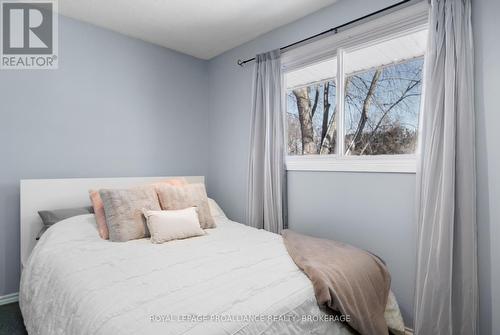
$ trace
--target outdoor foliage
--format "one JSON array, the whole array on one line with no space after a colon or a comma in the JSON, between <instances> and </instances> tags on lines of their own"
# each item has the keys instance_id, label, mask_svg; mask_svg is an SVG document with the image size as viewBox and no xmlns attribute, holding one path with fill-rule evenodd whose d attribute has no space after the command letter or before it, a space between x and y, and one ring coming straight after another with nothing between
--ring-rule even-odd
<instances>
[{"instance_id":1,"label":"outdoor foliage","mask_svg":"<svg viewBox=\"0 0 500 335\"><path fill-rule=\"evenodd\" d=\"M346 75L344 86L345 90L345 142L346 154L353 155L410 154L415 152L417 138L421 91L423 58L418 58L401 63L380 67ZM287 92L287 101L288 151L290 155L315 154L335 154L337 127L338 123L336 109L336 81L333 79L326 82L317 83L304 87L295 88Z\"/></svg>"}]
</instances>

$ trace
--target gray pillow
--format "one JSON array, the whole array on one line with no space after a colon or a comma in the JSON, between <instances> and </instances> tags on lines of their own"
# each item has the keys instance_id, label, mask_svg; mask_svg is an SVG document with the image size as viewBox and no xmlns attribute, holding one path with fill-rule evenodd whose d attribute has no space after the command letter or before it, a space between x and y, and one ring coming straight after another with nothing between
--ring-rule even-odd
<instances>
[{"instance_id":1,"label":"gray pillow","mask_svg":"<svg viewBox=\"0 0 500 335\"><path fill-rule=\"evenodd\" d=\"M149 210L161 210L156 192L154 187L139 187L131 189L101 189L99 193L103 202L106 219L106 223L108 227L110 241L117 242L123 242L135 239L149 237L149 232L142 212L144 209Z\"/></svg>"},{"instance_id":2,"label":"gray pillow","mask_svg":"<svg viewBox=\"0 0 500 335\"><path fill-rule=\"evenodd\" d=\"M93 206L88 206L89 207L70 208L51 210L45 210L37 211L42 220L43 224L49 226L63 220L74 216L86 214L93 213Z\"/></svg>"},{"instance_id":3,"label":"gray pillow","mask_svg":"<svg viewBox=\"0 0 500 335\"><path fill-rule=\"evenodd\" d=\"M92 205L87 207L70 208L50 210L45 210L37 211L42 220L44 226L41 230L36 237L37 241L47 229L52 225L58 222L71 217L87 214L94 213Z\"/></svg>"},{"instance_id":4,"label":"gray pillow","mask_svg":"<svg viewBox=\"0 0 500 335\"><path fill-rule=\"evenodd\" d=\"M45 232L50 226L44 225L43 226L36 236L35 240L36 238L37 242Z\"/></svg>"}]
</instances>

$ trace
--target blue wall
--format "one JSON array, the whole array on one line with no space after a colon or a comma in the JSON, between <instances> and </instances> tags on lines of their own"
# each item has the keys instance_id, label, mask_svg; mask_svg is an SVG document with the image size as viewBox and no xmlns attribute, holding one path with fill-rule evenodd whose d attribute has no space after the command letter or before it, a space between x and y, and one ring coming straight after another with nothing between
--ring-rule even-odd
<instances>
[{"instance_id":1,"label":"blue wall","mask_svg":"<svg viewBox=\"0 0 500 335\"><path fill-rule=\"evenodd\" d=\"M500 11L500 0L472 0L473 17L472 21L474 32L475 54L476 124L477 200L479 271L480 299L480 316L481 334L500 334L500 188L500 134L499 130L500 120L499 94L500 90L500 47L498 35L500 28L500 23L498 15Z\"/></svg>"},{"instance_id":2,"label":"blue wall","mask_svg":"<svg viewBox=\"0 0 500 335\"><path fill-rule=\"evenodd\" d=\"M204 145L207 134L207 63L197 59L93 26L62 17L59 22L59 70L0 71L0 295L19 291L19 179L27 178L99 177L174 175L206 175L207 155Z\"/></svg>"},{"instance_id":3,"label":"blue wall","mask_svg":"<svg viewBox=\"0 0 500 335\"><path fill-rule=\"evenodd\" d=\"M415 193L415 174L323 172L290 171L288 175L288 198L289 228L310 235L348 242L361 248L366 249L382 257L390 269L392 280L392 288L398 299L402 313L407 320L411 320L416 258L416 225L414 225Z\"/></svg>"}]
</instances>

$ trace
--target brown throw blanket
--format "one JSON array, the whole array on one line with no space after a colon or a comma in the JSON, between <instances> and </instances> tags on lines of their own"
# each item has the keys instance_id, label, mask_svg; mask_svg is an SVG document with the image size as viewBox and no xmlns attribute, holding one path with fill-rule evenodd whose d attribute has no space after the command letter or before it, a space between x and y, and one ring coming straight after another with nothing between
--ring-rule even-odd
<instances>
[{"instance_id":1,"label":"brown throw blanket","mask_svg":"<svg viewBox=\"0 0 500 335\"><path fill-rule=\"evenodd\" d=\"M327 307L344 315L349 325L363 335L388 335L388 329L384 316L385 309L390 288L390 275L385 264L377 257L367 252L344 243L302 235L289 230L284 230L282 234L287 251L295 263L309 278L313 285L318 304Z\"/></svg>"}]
</instances>

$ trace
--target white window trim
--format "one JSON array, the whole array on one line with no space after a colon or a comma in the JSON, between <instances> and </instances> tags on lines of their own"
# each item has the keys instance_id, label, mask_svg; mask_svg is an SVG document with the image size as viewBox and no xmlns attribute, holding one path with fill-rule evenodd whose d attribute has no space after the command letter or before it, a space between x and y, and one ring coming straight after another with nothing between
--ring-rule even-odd
<instances>
[{"instance_id":1,"label":"white window trim","mask_svg":"<svg viewBox=\"0 0 500 335\"><path fill-rule=\"evenodd\" d=\"M424 1L417 4L373 20L332 36L316 41L304 46L284 53L282 61L284 69L283 73L332 57L337 57L337 80L343 80L343 58L344 52L360 48L415 31L426 29L428 22L428 6ZM417 167L417 158L419 145L417 143L417 153L410 155L385 155L367 156L331 155L316 155L286 156L286 170L291 171L323 171L356 172L410 173L416 173ZM337 85L337 108L343 108L343 85ZM337 124L338 138L344 139L344 120L340 118ZM345 141L337 141L337 152L345 152ZM286 96L286 89L283 85L282 97Z\"/></svg>"},{"instance_id":2,"label":"white window trim","mask_svg":"<svg viewBox=\"0 0 500 335\"><path fill-rule=\"evenodd\" d=\"M392 173L416 173L417 163L417 155L388 155L366 156L350 156L324 155L305 155L301 156L286 156L286 169L289 171L325 171L348 172L369 172Z\"/></svg>"}]
</instances>

